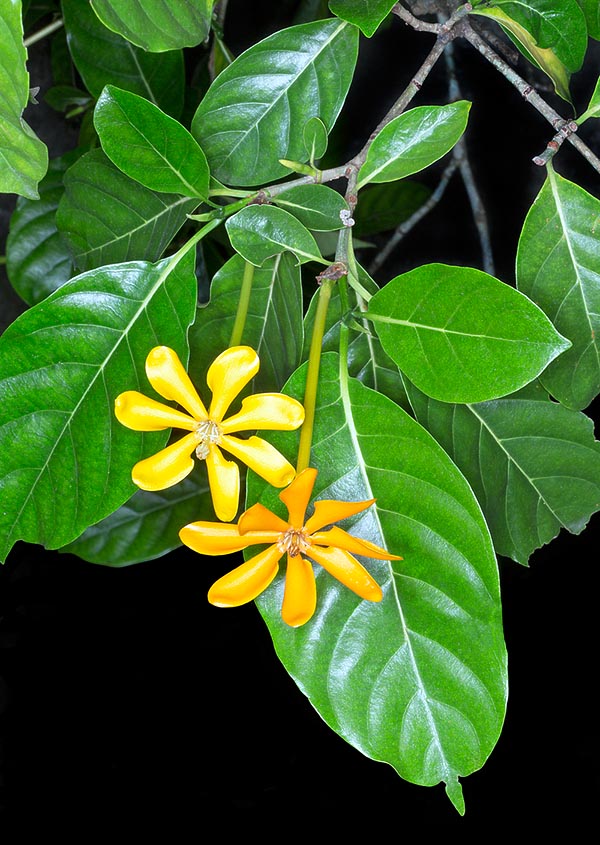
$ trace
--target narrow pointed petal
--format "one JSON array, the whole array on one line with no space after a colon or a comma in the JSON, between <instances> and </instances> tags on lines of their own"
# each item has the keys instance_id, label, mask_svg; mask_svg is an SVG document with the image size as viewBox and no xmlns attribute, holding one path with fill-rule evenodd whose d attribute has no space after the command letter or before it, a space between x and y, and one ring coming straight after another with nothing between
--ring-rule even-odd
<instances>
[{"instance_id":1,"label":"narrow pointed petal","mask_svg":"<svg viewBox=\"0 0 600 845\"><path fill-rule=\"evenodd\" d=\"M336 548L322 548L315 546L311 546L309 551L310 557L326 569L329 573L343 584L362 598L377 602L382 599L382 590L364 567L347 551Z\"/></svg>"},{"instance_id":2,"label":"narrow pointed petal","mask_svg":"<svg viewBox=\"0 0 600 845\"><path fill-rule=\"evenodd\" d=\"M255 472L275 487L284 487L293 479L295 472L294 467L270 444L261 438L254 436L244 440L228 435L222 435L221 440L221 446L245 464Z\"/></svg>"},{"instance_id":3,"label":"narrow pointed petal","mask_svg":"<svg viewBox=\"0 0 600 845\"><path fill-rule=\"evenodd\" d=\"M164 346L152 348L146 359L146 374L153 388L163 397L176 402L186 409L197 421L205 421L208 417L206 409L174 349Z\"/></svg>"},{"instance_id":4,"label":"narrow pointed petal","mask_svg":"<svg viewBox=\"0 0 600 845\"><path fill-rule=\"evenodd\" d=\"M142 489L150 491L162 490L172 486L184 479L193 470L194 462L191 456L196 444L196 437L192 432L154 455L137 463L132 469L132 481Z\"/></svg>"},{"instance_id":5,"label":"narrow pointed petal","mask_svg":"<svg viewBox=\"0 0 600 845\"><path fill-rule=\"evenodd\" d=\"M228 348L214 360L207 373L207 383L213 395L209 410L210 418L216 422L220 423L233 400L258 371L260 365L257 353L249 347L242 346Z\"/></svg>"},{"instance_id":6,"label":"narrow pointed petal","mask_svg":"<svg viewBox=\"0 0 600 845\"><path fill-rule=\"evenodd\" d=\"M214 509L218 518L226 523L234 519L238 511L240 480L239 468L235 463L226 459L219 448L215 445L211 445L206 461L209 484Z\"/></svg>"},{"instance_id":7,"label":"narrow pointed petal","mask_svg":"<svg viewBox=\"0 0 600 845\"><path fill-rule=\"evenodd\" d=\"M279 494L280 500L285 504L288 509L290 525L297 529L303 528L306 510L308 506L316 478L317 474L317 470L309 467L298 474L289 486Z\"/></svg>"},{"instance_id":8,"label":"narrow pointed petal","mask_svg":"<svg viewBox=\"0 0 600 845\"><path fill-rule=\"evenodd\" d=\"M279 568L279 560L282 555L276 546L271 546L216 581L209 590L208 599L211 604L221 607L237 607L254 599L268 587L276 575Z\"/></svg>"},{"instance_id":9,"label":"narrow pointed petal","mask_svg":"<svg viewBox=\"0 0 600 845\"><path fill-rule=\"evenodd\" d=\"M355 537L337 526L334 526L327 531L313 533L310 537L311 542L321 546L327 546L334 547L367 557L386 560L402 560L403 558L399 556L391 554L384 549L368 541L361 538Z\"/></svg>"},{"instance_id":10,"label":"narrow pointed petal","mask_svg":"<svg viewBox=\"0 0 600 845\"><path fill-rule=\"evenodd\" d=\"M131 429L138 431L156 431L174 427L190 431L194 430L197 425L196 420L179 411L145 396L137 391L127 391L116 397L115 404L115 414L120 423Z\"/></svg>"},{"instance_id":11,"label":"narrow pointed petal","mask_svg":"<svg viewBox=\"0 0 600 845\"><path fill-rule=\"evenodd\" d=\"M237 552L252 545L273 542L271 534L265 537L261 536L244 537L240 536L237 525L214 522L199 521L184 526L179 532L179 536L183 544L200 554L215 556Z\"/></svg>"},{"instance_id":12,"label":"narrow pointed petal","mask_svg":"<svg viewBox=\"0 0 600 845\"><path fill-rule=\"evenodd\" d=\"M238 431L259 430L294 430L302 424L304 419L304 409L301 403L291 397L276 393L268 394L253 394L243 400L240 412L222 421L220 425L222 431L226 434Z\"/></svg>"},{"instance_id":13,"label":"narrow pointed petal","mask_svg":"<svg viewBox=\"0 0 600 845\"><path fill-rule=\"evenodd\" d=\"M305 526L307 533L311 534L320 529L326 525L330 525L364 510L374 503L375 499L358 502L348 502L333 500L324 500L316 501L314 505L314 513L307 521Z\"/></svg>"},{"instance_id":14,"label":"narrow pointed petal","mask_svg":"<svg viewBox=\"0 0 600 845\"><path fill-rule=\"evenodd\" d=\"M274 537L272 543L281 533L285 533L288 529L289 525L275 514L260 503L256 503L243 513L238 522L238 529L241 536L248 532L265 531L274 532Z\"/></svg>"},{"instance_id":15,"label":"narrow pointed petal","mask_svg":"<svg viewBox=\"0 0 600 845\"><path fill-rule=\"evenodd\" d=\"M312 564L299 555L292 557L288 554L287 561L287 568L283 602L281 611L283 620L292 627L298 627L306 623L313 616L316 606L316 584Z\"/></svg>"}]
</instances>

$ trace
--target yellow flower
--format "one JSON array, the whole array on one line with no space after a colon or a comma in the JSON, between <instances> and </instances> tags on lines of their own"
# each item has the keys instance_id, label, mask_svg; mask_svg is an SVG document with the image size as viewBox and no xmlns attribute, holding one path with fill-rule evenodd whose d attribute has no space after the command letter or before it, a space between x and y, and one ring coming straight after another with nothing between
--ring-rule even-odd
<instances>
[{"instance_id":1,"label":"yellow flower","mask_svg":"<svg viewBox=\"0 0 600 845\"><path fill-rule=\"evenodd\" d=\"M287 567L282 612L283 620L292 627L301 626L312 617L316 606L316 586L312 565L303 554L319 564L338 580L362 598L376 602L382 599L382 589L351 553L387 560L401 559L372 543L355 537L335 525L324 531L324 527L365 510L376 500L345 502L330 500L315 501L314 514L304 521L317 473L316 469L308 468L301 472L279 496L288 509L288 523L258 502L244 512L236 525L207 522L196 522L184 526L178 534L183 543L200 554L215 555L233 553L256 544L270 544L267 548L216 581L208 592L208 600L221 608L238 606L254 599L268 587L277 573L280 559L287 553Z\"/></svg>"},{"instance_id":2,"label":"yellow flower","mask_svg":"<svg viewBox=\"0 0 600 845\"><path fill-rule=\"evenodd\" d=\"M295 430L304 420L304 407L293 398L277 393L254 394L242 400L240 412L224 419L232 401L259 370L259 358L254 350L246 346L230 347L214 360L207 373L207 384L213 394L209 409L205 407L176 353L168 347L160 346L151 350L146 359L146 371L149 382L161 396L182 406L186 413L156 401L136 391L128 391L119 395L115 402L115 414L122 424L137 431L157 431L175 427L190 432L153 456L137 463L132 470L132 479L141 489L155 491L172 486L185 478L194 467L193 452L199 460L205 460L214 510L220 520L229 521L236 516L239 500L240 474L238 464L224 457L221 448L240 460L275 487L285 487L293 478L296 470L270 443L255 435L242 439L232 436L233 432L261 429L276 430Z\"/></svg>"}]
</instances>

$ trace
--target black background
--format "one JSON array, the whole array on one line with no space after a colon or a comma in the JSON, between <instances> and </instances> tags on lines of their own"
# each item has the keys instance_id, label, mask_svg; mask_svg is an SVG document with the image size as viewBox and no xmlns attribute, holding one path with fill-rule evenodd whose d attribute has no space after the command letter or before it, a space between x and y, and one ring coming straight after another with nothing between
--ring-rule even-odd
<instances>
[{"instance_id":1,"label":"black background","mask_svg":"<svg viewBox=\"0 0 600 845\"><path fill-rule=\"evenodd\" d=\"M5 832L93 830L104 824L116 830L167 825L172 835L190 830L201 836L209 819L225 832L238 820L267 838L326 829L358 833L363 822L374 835L389 828L403 836L414 827L486 832L499 826L568 824L572 830L597 820L599 736L597 694L598 517L579 538L565 534L533 555L527 568L501 558L500 567L510 684L508 712L503 734L483 769L462 781L468 812L461 820L441 787L425 788L403 782L389 766L367 759L329 730L288 676L274 654L266 628L254 606L222 611L207 604L205 591L226 566L180 550L157 560L118 571L94 565L18 542L0 573L0 692L1 826ZM474 102L467 136L478 183L489 209L497 276L513 284L515 249L523 219L545 176L531 161L554 132L469 46L456 45L463 95ZM433 40L429 34L413 34L398 21L371 40L362 39L359 69L342 121L349 152L355 152L421 63ZM397 256L381 269L380 281L430 260L481 266L476 236L460 181L455 177L443 201L405 240ZM40 105L28 109L27 118L55 156L76 144L76 133L42 102L50 81L46 49L32 50L31 85L41 85ZM253 4L253 17L240 2L230 4L229 44L236 54L259 38L290 22L269 3ZM566 143L555 163L558 172L600 197L600 178ZM0 329L5 327L23 307L4 277L0 277ZM444 71L436 68L414 105L446 101ZM598 62L572 80L576 103L581 112L597 79ZM15 198L3 198L0 213L2 243ZM581 133L589 145L600 151L600 134L586 124ZM563 114L567 107L547 91L544 96ZM422 178L435 187L436 168ZM597 403L587 412L597 420Z\"/></svg>"}]
</instances>

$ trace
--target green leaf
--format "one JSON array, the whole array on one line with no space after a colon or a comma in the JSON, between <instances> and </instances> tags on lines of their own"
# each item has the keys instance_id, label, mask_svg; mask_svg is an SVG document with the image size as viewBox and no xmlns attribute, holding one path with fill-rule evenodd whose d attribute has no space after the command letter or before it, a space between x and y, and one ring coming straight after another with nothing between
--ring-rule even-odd
<instances>
[{"instance_id":1,"label":"green leaf","mask_svg":"<svg viewBox=\"0 0 600 845\"><path fill-rule=\"evenodd\" d=\"M141 458L157 450L166 442L167 432L146 434L130 431L117 422L113 409L115 396L127 389L148 389L143 367L148 351L158 343L170 346L187 359L186 331L193 318L198 287L189 255L176 266L171 259L157 263L133 262L100 269L76 277L13 322L0 338L0 448L3 455L0 483L0 560L4 560L12 545L19 539L53 548L64 546L127 500L134 491L130 469Z\"/></svg>"},{"instance_id":2,"label":"green leaf","mask_svg":"<svg viewBox=\"0 0 600 845\"><path fill-rule=\"evenodd\" d=\"M591 117L600 118L600 77L597 81L587 109L577 120L577 124L580 125L586 120Z\"/></svg>"},{"instance_id":3,"label":"green leaf","mask_svg":"<svg viewBox=\"0 0 600 845\"><path fill-rule=\"evenodd\" d=\"M329 7L333 13L340 18L358 26L365 36L370 37L375 33L379 26L387 16L395 4L394 0L330 0Z\"/></svg>"},{"instance_id":4,"label":"green leaf","mask_svg":"<svg viewBox=\"0 0 600 845\"><path fill-rule=\"evenodd\" d=\"M576 535L584 529L591 515L600 508L600 443L594 440L593 421L582 414L550 401L545 391L525 390L504 398L474 405L455 405L430 399L409 383L405 382L417 420L430 432L449 454L468 480L479 501L489 526L497 553L526 565L532 552L555 538L563 527Z\"/></svg>"},{"instance_id":5,"label":"green leaf","mask_svg":"<svg viewBox=\"0 0 600 845\"><path fill-rule=\"evenodd\" d=\"M340 216L344 211L348 212L348 206L344 198L336 191L324 185L318 184L308 184L294 187L273 197L272 202L292 214L308 229L316 231L331 231L341 229L344 225Z\"/></svg>"},{"instance_id":6,"label":"green leaf","mask_svg":"<svg viewBox=\"0 0 600 845\"><path fill-rule=\"evenodd\" d=\"M227 220L225 225L233 248L246 260L257 266L262 266L266 260L285 251L292 251L296 256L300 264L309 261L325 263L320 254L316 243L310 232L292 215L282 209L267 205L263 206L251 205L245 207Z\"/></svg>"},{"instance_id":7,"label":"green leaf","mask_svg":"<svg viewBox=\"0 0 600 845\"><path fill-rule=\"evenodd\" d=\"M109 85L105 87L97 103L94 114L94 123L104 152L118 168L128 176L151 190L207 199L209 186L209 171L205 155L192 136L179 122L168 116L156 106L138 95Z\"/></svg>"},{"instance_id":8,"label":"green leaf","mask_svg":"<svg viewBox=\"0 0 600 845\"><path fill-rule=\"evenodd\" d=\"M44 97L44 101L53 109L60 112L66 112L72 109L85 109L91 104L92 100L91 96L87 93L71 85L56 85L46 90Z\"/></svg>"},{"instance_id":9,"label":"green leaf","mask_svg":"<svg viewBox=\"0 0 600 845\"><path fill-rule=\"evenodd\" d=\"M517 256L517 286L545 312L559 330L571 343L571 347L549 366L541 377L542 384L557 399L571 408L580 409L587 407L600 390L600 259L597 229L600 224L600 202L579 186L559 176L549 166L547 179L527 215L519 241Z\"/></svg>"},{"instance_id":10,"label":"green leaf","mask_svg":"<svg viewBox=\"0 0 600 845\"><path fill-rule=\"evenodd\" d=\"M60 233L68 243L78 267L85 270L133 259L155 260L159 258L199 202L182 196L154 192L128 177L115 167L101 150L93 150L80 158L67 172L64 180L65 194L59 203L56 219Z\"/></svg>"},{"instance_id":11,"label":"green leaf","mask_svg":"<svg viewBox=\"0 0 600 845\"><path fill-rule=\"evenodd\" d=\"M410 217L424 204L431 194L431 190L421 183L404 180L403 181L370 185L362 191L354 214L355 222L352 235L362 238L393 229Z\"/></svg>"},{"instance_id":12,"label":"green leaf","mask_svg":"<svg viewBox=\"0 0 600 845\"><path fill-rule=\"evenodd\" d=\"M39 184L40 200L19 199L12 215L6 245L6 269L11 284L24 301L31 305L38 303L68 280L73 273L73 263L70 251L58 232L56 224L56 211L60 200L64 193L63 182L64 173L73 160L73 154L50 161L48 173Z\"/></svg>"},{"instance_id":13,"label":"green leaf","mask_svg":"<svg viewBox=\"0 0 600 845\"><path fill-rule=\"evenodd\" d=\"M88 562L115 567L123 567L157 558L180 546L179 531L183 525L196 520L210 520L215 518L206 478L200 478L200 472L194 473L175 486L159 492L137 491L130 500L100 522L87 528L80 537L60 550L77 555Z\"/></svg>"},{"instance_id":14,"label":"green leaf","mask_svg":"<svg viewBox=\"0 0 600 845\"><path fill-rule=\"evenodd\" d=\"M327 149L328 143L328 137L327 128L323 122L319 117L312 117L307 120L303 132L303 137L307 159L311 165L323 157Z\"/></svg>"},{"instance_id":15,"label":"green leaf","mask_svg":"<svg viewBox=\"0 0 600 845\"><path fill-rule=\"evenodd\" d=\"M589 36L596 40L600 40L600 5L598 0L577 0L578 3L583 12L586 22Z\"/></svg>"},{"instance_id":16,"label":"green leaf","mask_svg":"<svg viewBox=\"0 0 600 845\"><path fill-rule=\"evenodd\" d=\"M528 32L540 48L552 50L569 72L574 73L581 68L587 48L587 30L586 21L577 0L494 0L489 7L476 6L472 13L495 17L496 10L502 12Z\"/></svg>"},{"instance_id":17,"label":"green leaf","mask_svg":"<svg viewBox=\"0 0 600 845\"><path fill-rule=\"evenodd\" d=\"M443 106L420 106L407 111L391 121L378 133L368 150L366 161L359 171L357 188L359 189L369 182L387 182L400 179L422 170L438 160L450 150L460 138L466 127L471 103L463 100Z\"/></svg>"},{"instance_id":18,"label":"green leaf","mask_svg":"<svg viewBox=\"0 0 600 845\"><path fill-rule=\"evenodd\" d=\"M370 300L367 316L375 321L375 327L384 349L407 377L429 396L447 402L477 402L499 397L515 391L534 379L558 355L571 344L555 330L545 314L524 295L493 277L477 269L435 264L419 267L390 281Z\"/></svg>"},{"instance_id":19,"label":"green leaf","mask_svg":"<svg viewBox=\"0 0 600 845\"><path fill-rule=\"evenodd\" d=\"M179 48L197 46L206 39L210 31L213 0L148 0L94 0L90 0L92 7L105 26L139 47L152 52L161 52Z\"/></svg>"},{"instance_id":20,"label":"green leaf","mask_svg":"<svg viewBox=\"0 0 600 845\"><path fill-rule=\"evenodd\" d=\"M314 499L376 500L376 504L346 526L350 532L404 557L393 562L363 560L384 591L382 603L363 601L317 566L317 609L312 621L297 629L286 626L280 616L284 577L280 576L257 601L283 664L329 726L368 757L389 763L406 780L428 786L445 780L449 796L461 813L465 811L458 779L482 767L499 736L506 706L506 655L502 633L498 571L489 533L471 488L443 450L421 426L388 399L352 379L347 384L336 355L328 353L322 357L311 465L318 468ZM249 502L260 500L285 516L275 493L265 489L264 483L249 473ZM303 397L305 366L292 377L286 389L292 396ZM271 438L291 456L298 438L288 435Z\"/></svg>"},{"instance_id":21,"label":"green leaf","mask_svg":"<svg viewBox=\"0 0 600 845\"><path fill-rule=\"evenodd\" d=\"M183 53L179 50L156 54L148 53L105 27L100 21L89 4L80 0L62 0L63 17L67 33L69 49L75 65L84 82L85 86L95 98L99 97L106 84L112 84L146 98L173 117L180 117L183 108L185 80Z\"/></svg>"},{"instance_id":22,"label":"green leaf","mask_svg":"<svg viewBox=\"0 0 600 845\"><path fill-rule=\"evenodd\" d=\"M255 268L249 310L244 329L243 342L256 350L260 359L260 369L252 384L252 392L266 392L279 391L300 362L303 339L303 312L300 268L291 254L282 253L266 262L262 268ZM241 256L235 254L216 274L211 283L209 303L198 309L196 319L189 335L191 360L189 372L195 384L205 384L207 369L215 357L228 347L238 307L245 263Z\"/></svg>"},{"instance_id":23,"label":"green leaf","mask_svg":"<svg viewBox=\"0 0 600 845\"><path fill-rule=\"evenodd\" d=\"M20 0L0 0L0 192L18 194L33 200L38 198L38 184L45 174L48 166L48 153L47 148L23 119L22 115L29 100L29 75L26 67L27 53L23 43L22 11Z\"/></svg>"},{"instance_id":24,"label":"green leaf","mask_svg":"<svg viewBox=\"0 0 600 845\"><path fill-rule=\"evenodd\" d=\"M247 50L217 77L196 111L191 129L207 157L211 171L217 179L229 185L249 186L262 185L286 175L287 170L278 160L307 161L302 128L311 117L319 117L330 132L340 111L352 80L358 49L358 29L334 18L292 27L277 32Z\"/></svg>"}]
</instances>

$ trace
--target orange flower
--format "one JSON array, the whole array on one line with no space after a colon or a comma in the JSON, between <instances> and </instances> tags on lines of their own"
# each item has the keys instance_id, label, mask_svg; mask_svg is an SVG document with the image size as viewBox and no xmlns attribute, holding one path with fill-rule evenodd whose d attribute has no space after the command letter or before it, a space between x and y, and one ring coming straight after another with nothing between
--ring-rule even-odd
<instances>
[{"instance_id":1,"label":"orange flower","mask_svg":"<svg viewBox=\"0 0 600 845\"><path fill-rule=\"evenodd\" d=\"M160 346L151 350L146 359L146 373L151 386L167 400L175 401L186 410L187 414L134 391L128 391L119 395L115 402L115 414L122 424L136 431L156 431L174 427L190 432L153 456L138 462L132 470L132 479L141 489L154 491L165 489L184 479L194 468L193 452L199 460L206 461L209 484L214 508L219 520L230 521L236 516L239 501L240 473L238 465L224 457L221 448L240 460L275 487L285 487L295 476L294 467L269 443L257 436L242 439L232 436L233 432L261 429L272 430L295 430L304 421L304 408L298 401L283 394L273 393L254 394L242 400L241 411L225 419L230 404L259 370L259 359L255 350L245 346L230 347L216 358L207 372L207 382L213 397L207 411L176 353L168 347Z\"/></svg>"},{"instance_id":2,"label":"orange flower","mask_svg":"<svg viewBox=\"0 0 600 845\"><path fill-rule=\"evenodd\" d=\"M355 537L335 525L324 531L324 527L365 510L375 501L347 502L332 500L315 501L314 514L304 521L317 473L316 469L308 468L300 473L279 496L289 510L287 523L259 502L244 512L236 525L208 522L195 522L186 526L178 533L183 543L200 554L213 555L233 553L253 545L269 543L268 547L215 582L208 593L208 600L216 606L225 607L239 606L254 599L268 587L278 572L280 559L287 553L287 567L282 612L283 620L292 627L301 626L312 617L316 606L316 586L312 565L303 554L319 564L338 580L362 598L376 602L382 599L382 589L352 553L384 560L401 559L372 543Z\"/></svg>"}]
</instances>

